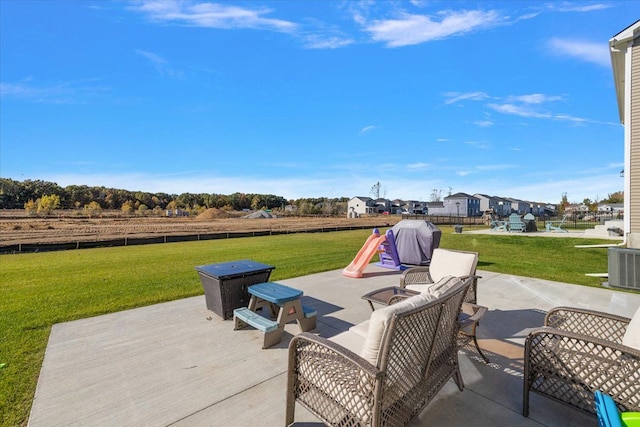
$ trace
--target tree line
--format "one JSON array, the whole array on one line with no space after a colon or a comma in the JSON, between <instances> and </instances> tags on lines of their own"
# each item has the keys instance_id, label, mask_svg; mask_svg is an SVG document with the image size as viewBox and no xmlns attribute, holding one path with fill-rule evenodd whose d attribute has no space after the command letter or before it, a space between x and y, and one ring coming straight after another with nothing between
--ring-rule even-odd
<instances>
[{"instance_id":1,"label":"tree line","mask_svg":"<svg viewBox=\"0 0 640 427\"><path fill-rule=\"evenodd\" d=\"M121 210L126 212L151 210L180 209L191 211L199 211L210 208L229 210L285 209L286 205L295 205L302 214L337 214L338 207L347 203L347 198L332 199L322 198L305 198L294 200L288 200L281 196L269 194L234 193L229 195L200 193L184 193L180 194L156 193L110 188L102 186L72 185L61 187L57 183L39 180L30 180L18 181L6 178L0 178L0 209L25 209L30 213L47 213L54 209L72 209L89 211L110 210Z\"/></svg>"}]
</instances>

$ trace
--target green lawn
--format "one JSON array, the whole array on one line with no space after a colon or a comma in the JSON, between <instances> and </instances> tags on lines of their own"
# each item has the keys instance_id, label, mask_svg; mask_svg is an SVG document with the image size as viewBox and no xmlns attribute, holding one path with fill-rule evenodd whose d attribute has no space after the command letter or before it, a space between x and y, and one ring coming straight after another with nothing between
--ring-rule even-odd
<instances>
[{"instance_id":1,"label":"green lawn","mask_svg":"<svg viewBox=\"0 0 640 427\"><path fill-rule=\"evenodd\" d=\"M277 266L270 279L277 280L342 268L351 261L371 232L367 230L340 232L298 234L219 240L0 256L0 364L6 364L0 371L0 426L25 426L52 324L203 294L203 290L194 266L238 259L250 259ZM537 238L524 236L455 234L450 227L441 227L442 233L441 247L477 251L481 255L478 269L598 287L601 280L584 276L584 273L607 272L607 249L575 249L574 245L604 243L600 240L561 238Z\"/></svg>"}]
</instances>

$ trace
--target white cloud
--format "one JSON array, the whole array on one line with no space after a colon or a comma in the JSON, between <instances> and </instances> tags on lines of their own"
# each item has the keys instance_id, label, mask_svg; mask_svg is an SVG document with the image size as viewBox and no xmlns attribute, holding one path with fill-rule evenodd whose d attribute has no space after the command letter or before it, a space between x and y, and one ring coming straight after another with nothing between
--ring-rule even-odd
<instances>
[{"instance_id":1,"label":"white cloud","mask_svg":"<svg viewBox=\"0 0 640 427\"><path fill-rule=\"evenodd\" d=\"M509 164L495 164L491 165L478 165L476 168L481 171L490 171L501 170L512 169L516 167L515 165Z\"/></svg>"},{"instance_id":2,"label":"white cloud","mask_svg":"<svg viewBox=\"0 0 640 427\"><path fill-rule=\"evenodd\" d=\"M492 109L496 111L504 114L508 114L515 115L523 117L544 118L551 118L550 114L538 112L528 106L518 105L508 103L500 104L494 103L490 103L486 105Z\"/></svg>"},{"instance_id":3,"label":"white cloud","mask_svg":"<svg viewBox=\"0 0 640 427\"><path fill-rule=\"evenodd\" d=\"M420 162L416 163L409 164L405 167L408 169L417 170L421 170L426 169L431 167L431 165L429 163Z\"/></svg>"},{"instance_id":4,"label":"white cloud","mask_svg":"<svg viewBox=\"0 0 640 427\"><path fill-rule=\"evenodd\" d=\"M385 19L375 20L370 23L364 22L362 17L358 18L364 26L364 30L369 33L374 41L384 42L389 47L398 47L417 44L466 34L483 29L493 27L502 23L504 19L495 11L464 10L462 11L444 11L439 13L435 20L431 16L410 14L403 12L395 19Z\"/></svg>"},{"instance_id":5,"label":"white cloud","mask_svg":"<svg viewBox=\"0 0 640 427\"><path fill-rule=\"evenodd\" d=\"M472 147L480 149L489 149L491 148L489 144L476 141L465 141L465 145L466 144Z\"/></svg>"},{"instance_id":6,"label":"white cloud","mask_svg":"<svg viewBox=\"0 0 640 427\"><path fill-rule=\"evenodd\" d=\"M469 92L465 93L455 92L448 92L444 94L445 98L445 105L453 104L458 102L467 100L476 101L481 101L487 99L488 95L486 93L479 91L474 92Z\"/></svg>"},{"instance_id":7,"label":"white cloud","mask_svg":"<svg viewBox=\"0 0 640 427\"><path fill-rule=\"evenodd\" d=\"M297 24L284 20L269 18L265 16L271 13L271 9L261 8L250 9L228 4L221 4L208 2L200 3L186 2L174 0L142 0L133 8L149 16L151 20L163 22L173 22L190 26L224 29L261 29L285 32L291 32L297 28Z\"/></svg>"},{"instance_id":8,"label":"white cloud","mask_svg":"<svg viewBox=\"0 0 640 427\"><path fill-rule=\"evenodd\" d=\"M0 96L18 99L20 100L48 104L82 104L100 94L109 91L108 87L97 84L98 79L88 79L76 81L70 81L58 82L54 84L40 86L32 83L30 78L17 83L0 83Z\"/></svg>"},{"instance_id":9,"label":"white cloud","mask_svg":"<svg viewBox=\"0 0 640 427\"><path fill-rule=\"evenodd\" d=\"M494 125L494 122L490 120L478 120L474 122L474 124L480 127L490 127Z\"/></svg>"},{"instance_id":10,"label":"white cloud","mask_svg":"<svg viewBox=\"0 0 640 427\"><path fill-rule=\"evenodd\" d=\"M486 106L500 113L523 117L571 122L575 124L592 123L602 123L587 119L566 114L551 113L537 110L527 104L523 105L519 105L508 103L501 104L491 103Z\"/></svg>"},{"instance_id":11,"label":"white cloud","mask_svg":"<svg viewBox=\"0 0 640 427\"><path fill-rule=\"evenodd\" d=\"M572 39L552 38L545 44L550 52L559 56L566 56L592 63L605 67L610 68L611 64L609 49L607 42L589 42Z\"/></svg>"},{"instance_id":12,"label":"white cloud","mask_svg":"<svg viewBox=\"0 0 640 427\"><path fill-rule=\"evenodd\" d=\"M539 92L534 94L518 95L512 95L505 97L503 102L491 102L486 104L487 107L499 113L523 117L573 122L575 124L591 123L610 124L596 121L561 113L552 113L541 109L545 104L565 100L562 96L540 94ZM469 93L449 92L442 95L445 97L444 105L448 105L464 101L482 101L488 99L499 101L502 99L491 97L484 92L478 91ZM490 126L494 123L489 120L473 122L479 126Z\"/></svg>"},{"instance_id":13,"label":"white cloud","mask_svg":"<svg viewBox=\"0 0 640 427\"><path fill-rule=\"evenodd\" d=\"M171 78L180 79L184 78L184 72L176 70L171 67L166 59L154 53L147 51L136 49L134 52L150 61L156 69L156 70L160 75L169 77Z\"/></svg>"},{"instance_id":14,"label":"white cloud","mask_svg":"<svg viewBox=\"0 0 640 427\"><path fill-rule=\"evenodd\" d=\"M553 3L548 3L547 6L548 10L560 12L588 12L602 10L612 7L611 4L598 3L586 4L578 4L571 2L555 2Z\"/></svg>"},{"instance_id":15,"label":"white cloud","mask_svg":"<svg viewBox=\"0 0 640 427\"><path fill-rule=\"evenodd\" d=\"M362 128L359 132L359 134L360 136L365 134L366 133L370 132L378 127L373 125L372 125Z\"/></svg>"},{"instance_id":16,"label":"white cloud","mask_svg":"<svg viewBox=\"0 0 640 427\"><path fill-rule=\"evenodd\" d=\"M344 47L354 43L354 41L352 38L336 36L326 36L319 34L311 34L313 35L308 35L303 38L304 42L303 44L305 48L312 49L334 49Z\"/></svg>"},{"instance_id":17,"label":"white cloud","mask_svg":"<svg viewBox=\"0 0 640 427\"><path fill-rule=\"evenodd\" d=\"M581 201L587 197L592 199L622 190L623 182L619 175L621 164L608 164L597 170L561 171L557 176L555 171L547 170L544 174L533 177L539 170L518 169L517 165L505 163L467 166L444 166L440 163L429 165L425 163L415 163L410 176L397 172L407 165L389 165L389 169L381 170L377 167L366 167L326 171L322 175L310 176L307 169L295 175L279 176L216 176L208 172L182 171L164 174L133 174L119 173L107 174L41 175L33 178L57 183L62 186L76 185L102 186L133 191L162 192L171 194L192 193L206 193L231 194L235 192L266 194L275 194L290 199L305 197L349 197L368 194L373 184L380 182L386 190L386 197L391 199L428 200L431 189L445 189L452 186L455 192L461 191L469 194L480 193L533 201L559 203L562 193L568 192L569 201ZM493 172L510 169L521 171L519 180L504 180L504 174ZM425 173L420 177L420 167L424 167Z\"/></svg>"},{"instance_id":18,"label":"white cloud","mask_svg":"<svg viewBox=\"0 0 640 427\"><path fill-rule=\"evenodd\" d=\"M521 102L527 104L540 104L550 102L558 101L564 98L560 96L552 96L541 94L530 94L528 95L510 96L506 98L510 102Z\"/></svg>"}]
</instances>

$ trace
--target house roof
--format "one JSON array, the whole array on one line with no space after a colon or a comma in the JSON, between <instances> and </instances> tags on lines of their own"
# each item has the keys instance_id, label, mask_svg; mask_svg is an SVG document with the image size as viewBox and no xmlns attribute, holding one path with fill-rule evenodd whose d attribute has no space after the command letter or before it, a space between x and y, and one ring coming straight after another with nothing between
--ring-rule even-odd
<instances>
[{"instance_id":1,"label":"house roof","mask_svg":"<svg viewBox=\"0 0 640 427\"><path fill-rule=\"evenodd\" d=\"M619 113L621 123L624 124L625 108L625 88L626 62L625 53L628 45L632 40L640 35L640 19L633 24L626 28L609 40L610 52L616 90Z\"/></svg>"},{"instance_id":2,"label":"house roof","mask_svg":"<svg viewBox=\"0 0 640 427\"><path fill-rule=\"evenodd\" d=\"M466 193L459 192L449 196L445 197L446 198L444 199L466 198L464 199L472 198L476 198Z\"/></svg>"}]
</instances>

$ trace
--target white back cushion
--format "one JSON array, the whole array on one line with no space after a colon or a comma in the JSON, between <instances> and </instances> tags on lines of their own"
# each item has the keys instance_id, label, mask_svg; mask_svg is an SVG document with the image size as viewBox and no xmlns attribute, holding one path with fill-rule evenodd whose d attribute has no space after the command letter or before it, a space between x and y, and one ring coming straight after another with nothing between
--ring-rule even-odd
<instances>
[{"instance_id":1,"label":"white back cushion","mask_svg":"<svg viewBox=\"0 0 640 427\"><path fill-rule=\"evenodd\" d=\"M453 276L460 277L475 274L475 269L477 262L477 254L454 251L440 248L435 248L432 257L429 267L429 273L433 282L436 282L446 276Z\"/></svg>"},{"instance_id":2,"label":"white back cushion","mask_svg":"<svg viewBox=\"0 0 640 427\"><path fill-rule=\"evenodd\" d=\"M374 366L378 366L378 358L384 333L389 324L393 314L421 306L426 304L427 300L421 295L416 295L402 301L380 309L373 312L370 318L368 332L363 345L360 355Z\"/></svg>"},{"instance_id":3,"label":"white back cushion","mask_svg":"<svg viewBox=\"0 0 640 427\"><path fill-rule=\"evenodd\" d=\"M622 344L626 346L634 348L640 350L640 306L636 311L631 320L627 328L622 340Z\"/></svg>"}]
</instances>

